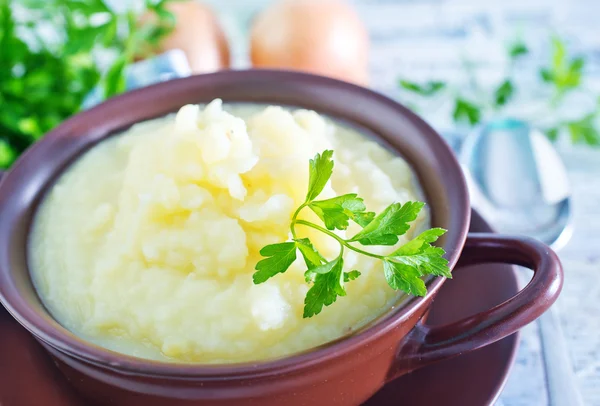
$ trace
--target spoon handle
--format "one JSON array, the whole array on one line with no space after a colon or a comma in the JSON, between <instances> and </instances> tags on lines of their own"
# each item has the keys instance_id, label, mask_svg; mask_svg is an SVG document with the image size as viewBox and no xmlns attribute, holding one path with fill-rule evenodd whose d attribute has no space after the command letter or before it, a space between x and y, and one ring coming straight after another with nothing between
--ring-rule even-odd
<instances>
[{"instance_id":1,"label":"spoon handle","mask_svg":"<svg viewBox=\"0 0 600 406\"><path fill-rule=\"evenodd\" d=\"M577 388L571 364L568 356L568 352L556 307L552 307L539 318L540 335L542 344L543 359L545 366L549 400L549 406L583 406L583 401Z\"/></svg>"}]
</instances>

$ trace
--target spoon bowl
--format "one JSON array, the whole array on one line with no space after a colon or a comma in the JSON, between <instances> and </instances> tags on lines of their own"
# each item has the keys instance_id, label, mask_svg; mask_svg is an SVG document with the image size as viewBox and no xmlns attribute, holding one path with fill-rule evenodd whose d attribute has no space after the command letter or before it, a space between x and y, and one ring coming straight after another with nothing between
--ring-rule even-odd
<instances>
[{"instance_id":1,"label":"spoon bowl","mask_svg":"<svg viewBox=\"0 0 600 406\"><path fill-rule=\"evenodd\" d=\"M480 211L494 226L499 232L526 235L537 239L559 250L569 239L572 233L572 216L570 191L565 168L558 154L544 135L538 131L532 129L523 121L509 119L490 122L466 139L461 149L460 156L467 179L473 207Z\"/></svg>"},{"instance_id":2,"label":"spoon bowl","mask_svg":"<svg viewBox=\"0 0 600 406\"><path fill-rule=\"evenodd\" d=\"M502 119L489 122L466 139L461 148L460 157L470 194L472 206L481 212L498 232L525 235L538 239L556 250L563 248L573 235L571 197L566 169L560 157L548 139L540 132L531 128L526 122L513 119ZM550 406L578 406L583 404L575 382L557 310L553 307L539 319L542 353L548 385Z\"/></svg>"}]
</instances>

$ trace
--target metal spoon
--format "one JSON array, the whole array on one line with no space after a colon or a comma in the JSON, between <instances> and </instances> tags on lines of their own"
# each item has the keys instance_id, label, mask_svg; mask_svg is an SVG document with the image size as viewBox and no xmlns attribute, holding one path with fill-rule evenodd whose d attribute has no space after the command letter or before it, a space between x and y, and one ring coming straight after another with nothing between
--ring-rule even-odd
<instances>
[{"instance_id":1,"label":"metal spoon","mask_svg":"<svg viewBox=\"0 0 600 406\"><path fill-rule=\"evenodd\" d=\"M477 132L469 135L460 148L460 157L470 190L472 204L499 232L526 235L539 239L557 250L563 247L572 235L570 191L565 168L558 154L545 136L519 120L503 119L488 123ZM583 401L575 383L573 371L555 305L539 319L542 353L546 369L549 402L550 406L574 406L583 405Z\"/></svg>"}]
</instances>

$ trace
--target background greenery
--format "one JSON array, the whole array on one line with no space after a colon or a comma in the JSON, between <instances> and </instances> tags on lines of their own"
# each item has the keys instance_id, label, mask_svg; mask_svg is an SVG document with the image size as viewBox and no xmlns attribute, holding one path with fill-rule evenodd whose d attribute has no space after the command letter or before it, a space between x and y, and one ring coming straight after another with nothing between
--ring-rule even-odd
<instances>
[{"instance_id":1,"label":"background greenery","mask_svg":"<svg viewBox=\"0 0 600 406\"><path fill-rule=\"evenodd\" d=\"M105 99L125 90L125 67L136 58L150 55L158 42L173 29L175 23L173 15L164 8L168 0L146 1L140 7L117 11L112 9L105 0L0 0L0 167L7 168L21 152L60 122L79 111L87 95L97 86L101 86ZM140 17L147 13L153 14L154 18L148 18L141 22ZM109 62L100 63L101 55Z\"/></svg>"}]
</instances>

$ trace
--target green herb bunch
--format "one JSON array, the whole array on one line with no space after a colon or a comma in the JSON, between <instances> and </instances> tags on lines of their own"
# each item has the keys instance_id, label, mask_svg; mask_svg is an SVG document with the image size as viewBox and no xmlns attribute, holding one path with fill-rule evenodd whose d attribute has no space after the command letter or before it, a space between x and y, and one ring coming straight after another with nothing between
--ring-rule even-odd
<instances>
[{"instance_id":1,"label":"green herb bunch","mask_svg":"<svg viewBox=\"0 0 600 406\"><path fill-rule=\"evenodd\" d=\"M0 167L6 168L30 145L66 118L79 111L85 98L96 86L102 86L104 97L108 98L125 90L125 67L136 58L147 56L157 43L174 28L174 15L166 10L167 0L154 1L146 0L144 7L136 10L115 11L103 0L0 0ZM102 52L106 55L111 54L108 67L101 67L97 55ZM141 13L151 13L157 17L140 24Z\"/></svg>"},{"instance_id":2,"label":"green herb bunch","mask_svg":"<svg viewBox=\"0 0 600 406\"><path fill-rule=\"evenodd\" d=\"M497 114L513 100L518 91L514 78L518 71L515 67L516 62L531 52L523 41L515 41L507 49L509 64L506 76L493 89L484 90L475 77L471 62L464 60L465 71L467 75L468 87L456 88L446 82L437 80L419 83L405 79L399 80L399 85L403 90L423 98L430 98L445 95L453 100L452 117L455 123L463 126L472 127L480 123L486 114ZM565 42L555 35L551 41L551 60L537 71L543 88L551 93L548 104L542 113L544 117L552 115L569 94L574 91L585 91L582 86L586 61L581 55L570 56ZM572 143L594 146L600 145L600 95L590 95L596 101L594 110L576 119L557 122L550 127L541 122L540 126L551 141L557 140L561 134L566 134Z\"/></svg>"},{"instance_id":3,"label":"green herb bunch","mask_svg":"<svg viewBox=\"0 0 600 406\"><path fill-rule=\"evenodd\" d=\"M295 260L299 251L306 265L305 279L311 286L305 298L303 317L308 318L320 313L323 307L333 304L339 296L346 296L345 284L360 277L360 270L345 271L343 256L345 250L351 250L360 254L375 258L382 262L384 275L390 287L417 296L424 296L427 292L423 277L429 275L451 277L444 249L430 245L446 232L442 228L433 228L425 231L387 255L380 255L366 251L358 246L392 246L397 244L400 236L405 234L424 206L423 202L392 203L379 214L367 211L363 199L352 193L324 200L316 200L331 177L334 164L332 150L326 150L309 161L309 179L308 190L305 200L293 214L290 227L291 241L268 245L259 250L264 258L256 264L253 282L258 285L281 273L285 273ZM325 234L338 242L340 247L338 255L332 259L327 259L320 254L308 238L298 238L296 226L309 227ZM346 230L351 220L363 228L351 238L342 238L333 230ZM323 226L298 218L301 211L306 209L312 210L324 224Z\"/></svg>"}]
</instances>

